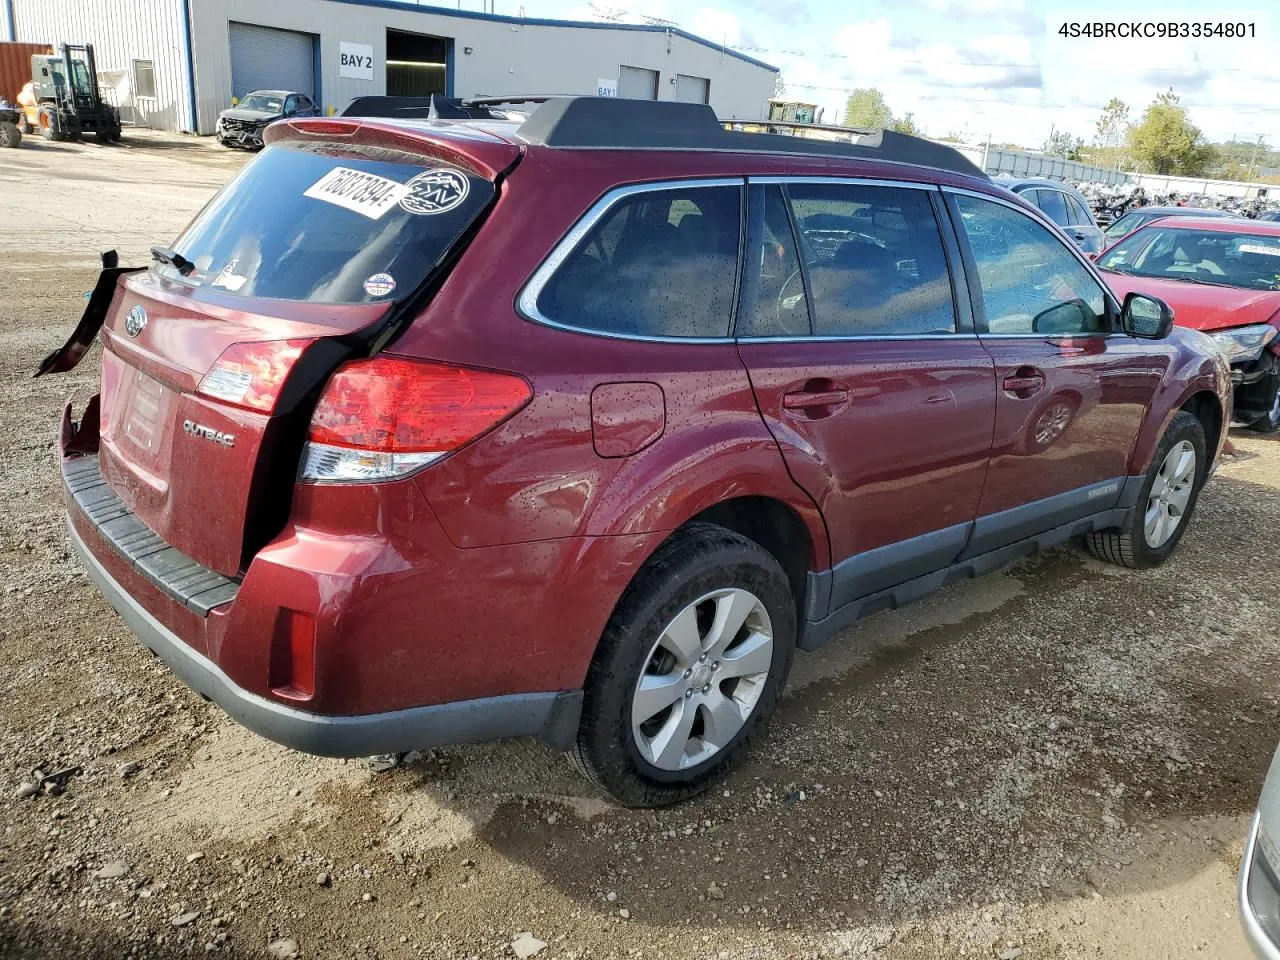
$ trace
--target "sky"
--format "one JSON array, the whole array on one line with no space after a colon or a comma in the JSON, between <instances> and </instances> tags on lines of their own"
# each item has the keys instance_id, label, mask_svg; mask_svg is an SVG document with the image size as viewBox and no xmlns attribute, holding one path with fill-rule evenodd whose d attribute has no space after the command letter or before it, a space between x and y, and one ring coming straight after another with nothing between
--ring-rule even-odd
<instances>
[{"instance_id":1,"label":"sky","mask_svg":"<svg viewBox=\"0 0 1280 960\"><path fill-rule=\"evenodd\" d=\"M879 87L896 116L909 112L930 137L959 134L971 142L1009 142L1039 148L1055 128L1092 142L1101 108L1115 95L1128 103L1134 120L1157 94L1172 86L1194 121L1212 141L1253 140L1263 134L1272 148L1280 144L1280 38L1264 3L1232 5L1212 14L1209 2L1197 5L1180 0L1130 0L1123 4L1081 0L1069 5L1023 0L714 0L706 5L697 0L518 0L526 16L597 20L603 10L637 23L642 15L671 19L682 28L780 67L789 98L820 104L828 122L840 122L847 93L855 87ZM1046 25L1094 18L1166 20L1171 15L1202 19L1256 22L1260 36L1255 39L1163 40L1096 40L1062 38ZM513 0L496 0L498 13L518 13Z\"/></svg>"}]
</instances>

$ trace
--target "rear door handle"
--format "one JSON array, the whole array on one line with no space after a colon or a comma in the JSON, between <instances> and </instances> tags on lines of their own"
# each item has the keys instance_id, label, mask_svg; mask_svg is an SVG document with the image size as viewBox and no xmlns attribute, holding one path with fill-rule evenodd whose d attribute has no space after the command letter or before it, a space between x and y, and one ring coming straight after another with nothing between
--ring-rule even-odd
<instances>
[{"instance_id":1,"label":"rear door handle","mask_svg":"<svg viewBox=\"0 0 1280 960\"><path fill-rule=\"evenodd\" d=\"M848 399L848 390L841 388L817 392L801 391L788 393L783 396L783 405L785 409L802 410L816 407L833 406L845 403Z\"/></svg>"}]
</instances>

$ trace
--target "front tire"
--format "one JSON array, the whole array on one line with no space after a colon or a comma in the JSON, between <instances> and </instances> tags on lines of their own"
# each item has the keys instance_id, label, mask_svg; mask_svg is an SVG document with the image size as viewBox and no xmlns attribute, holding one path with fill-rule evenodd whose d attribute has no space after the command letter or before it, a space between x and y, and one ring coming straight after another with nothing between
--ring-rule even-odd
<instances>
[{"instance_id":1,"label":"front tire","mask_svg":"<svg viewBox=\"0 0 1280 960\"><path fill-rule=\"evenodd\" d=\"M582 772L619 802L629 807L657 807L696 795L726 774L741 758L747 746L773 712L785 685L796 640L796 605L789 580L776 559L755 542L714 524L693 523L677 533L644 565L625 592L605 630L587 676L580 730L571 757Z\"/></svg>"},{"instance_id":2,"label":"front tire","mask_svg":"<svg viewBox=\"0 0 1280 960\"><path fill-rule=\"evenodd\" d=\"M1271 401L1267 413L1249 425L1249 429L1264 434L1271 434L1280 431L1280 374L1272 374L1269 379L1271 391Z\"/></svg>"},{"instance_id":3,"label":"front tire","mask_svg":"<svg viewBox=\"0 0 1280 960\"><path fill-rule=\"evenodd\" d=\"M1084 537L1084 545L1100 559L1133 569L1146 569L1160 565L1173 553L1191 520L1208 468L1206 435L1202 424L1195 416L1181 410L1173 419L1156 452L1135 506L1123 528L1088 533Z\"/></svg>"},{"instance_id":4,"label":"front tire","mask_svg":"<svg viewBox=\"0 0 1280 960\"><path fill-rule=\"evenodd\" d=\"M0 123L0 148L17 148L21 142L22 136L21 131L17 124L6 121Z\"/></svg>"}]
</instances>

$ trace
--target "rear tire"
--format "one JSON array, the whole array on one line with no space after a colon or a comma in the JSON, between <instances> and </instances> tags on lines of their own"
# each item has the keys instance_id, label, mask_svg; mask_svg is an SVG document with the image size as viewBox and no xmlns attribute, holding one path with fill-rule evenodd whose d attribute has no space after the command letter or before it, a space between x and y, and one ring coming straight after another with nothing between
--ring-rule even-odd
<instances>
[{"instance_id":1,"label":"rear tire","mask_svg":"<svg viewBox=\"0 0 1280 960\"><path fill-rule=\"evenodd\" d=\"M1148 569L1162 564L1175 550L1192 518L1208 465L1206 436L1203 426L1196 416L1181 410L1173 419L1154 456L1136 504L1123 528L1087 533L1083 539L1085 547L1100 559L1132 569ZM1194 455L1194 463L1186 464L1186 453Z\"/></svg>"},{"instance_id":2,"label":"rear tire","mask_svg":"<svg viewBox=\"0 0 1280 960\"><path fill-rule=\"evenodd\" d=\"M21 142L22 136L21 131L17 124L6 121L0 123L0 148L17 148Z\"/></svg>"},{"instance_id":3,"label":"rear tire","mask_svg":"<svg viewBox=\"0 0 1280 960\"><path fill-rule=\"evenodd\" d=\"M796 605L789 580L776 559L756 543L717 525L695 522L677 533L643 566L625 592L605 630L588 672L579 735L570 757L583 774L627 807L655 807L678 802L706 789L739 762L749 744L773 712L785 685L796 641Z\"/></svg>"}]
</instances>

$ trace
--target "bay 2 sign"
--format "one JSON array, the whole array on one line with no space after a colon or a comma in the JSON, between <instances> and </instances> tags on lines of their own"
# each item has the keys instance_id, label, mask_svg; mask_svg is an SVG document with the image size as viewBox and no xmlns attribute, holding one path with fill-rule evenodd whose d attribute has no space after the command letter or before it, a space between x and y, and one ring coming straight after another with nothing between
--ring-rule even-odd
<instances>
[{"instance_id":1,"label":"bay 2 sign","mask_svg":"<svg viewBox=\"0 0 1280 960\"><path fill-rule=\"evenodd\" d=\"M372 81L374 77L373 66L373 46L340 41L340 77Z\"/></svg>"}]
</instances>

